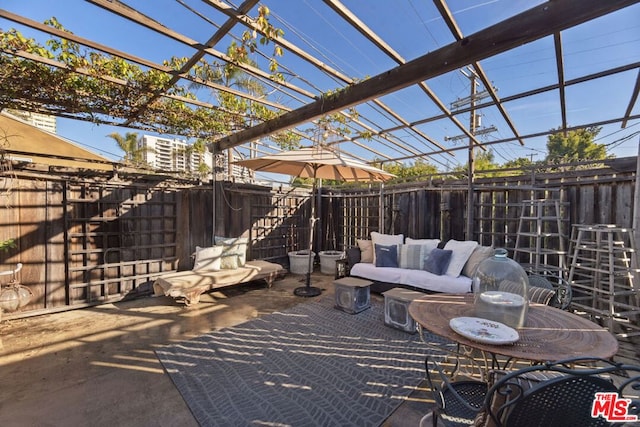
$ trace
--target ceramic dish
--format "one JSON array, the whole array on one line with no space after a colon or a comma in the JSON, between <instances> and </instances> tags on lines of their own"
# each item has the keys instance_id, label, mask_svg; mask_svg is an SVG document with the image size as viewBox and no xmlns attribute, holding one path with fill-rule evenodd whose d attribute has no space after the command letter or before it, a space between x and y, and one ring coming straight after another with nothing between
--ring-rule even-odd
<instances>
[{"instance_id":1,"label":"ceramic dish","mask_svg":"<svg viewBox=\"0 0 640 427\"><path fill-rule=\"evenodd\" d=\"M519 335L516 330L502 323L477 317L458 317L450 320L450 327L459 334L470 339L481 343L501 345L502 344L510 344L518 341Z\"/></svg>"}]
</instances>

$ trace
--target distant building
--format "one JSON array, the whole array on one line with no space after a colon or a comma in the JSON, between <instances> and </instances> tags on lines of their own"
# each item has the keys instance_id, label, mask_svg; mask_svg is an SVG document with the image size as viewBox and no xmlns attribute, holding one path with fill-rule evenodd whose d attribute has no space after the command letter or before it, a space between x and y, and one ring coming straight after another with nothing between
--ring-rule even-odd
<instances>
[{"instance_id":1,"label":"distant building","mask_svg":"<svg viewBox=\"0 0 640 427\"><path fill-rule=\"evenodd\" d=\"M252 170L242 166L232 163L241 158L232 154L231 162L229 162L229 152L233 150L225 150L217 156L216 163L216 167L217 179L230 180L251 183L255 183L255 172Z\"/></svg>"},{"instance_id":2,"label":"distant building","mask_svg":"<svg viewBox=\"0 0 640 427\"><path fill-rule=\"evenodd\" d=\"M212 174L214 170L213 156L211 152L199 153L192 151L192 146L183 140L166 138L147 135L143 135L139 142L139 147L144 150L143 155L145 162L154 169L173 172L184 172L188 174L197 174L201 163L207 164ZM217 157L215 171L218 179L237 180L252 182L254 177L253 172L243 167L228 162L228 150L226 150ZM238 160L234 155L233 160Z\"/></svg>"},{"instance_id":3,"label":"distant building","mask_svg":"<svg viewBox=\"0 0 640 427\"><path fill-rule=\"evenodd\" d=\"M182 140L159 137L147 135L143 135L138 143L140 148L144 150L142 154L145 162L154 169L172 172L182 172L198 174L200 164L204 163L211 170L213 166L213 161L211 153L207 152L203 153L198 153L193 150L191 145Z\"/></svg>"},{"instance_id":4,"label":"distant building","mask_svg":"<svg viewBox=\"0 0 640 427\"><path fill-rule=\"evenodd\" d=\"M55 116L42 114L19 110L12 109L4 110L8 115L13 116L39 129L47 131L56 134L57 132L57 119Z\"/></svg>"}]
</instances>

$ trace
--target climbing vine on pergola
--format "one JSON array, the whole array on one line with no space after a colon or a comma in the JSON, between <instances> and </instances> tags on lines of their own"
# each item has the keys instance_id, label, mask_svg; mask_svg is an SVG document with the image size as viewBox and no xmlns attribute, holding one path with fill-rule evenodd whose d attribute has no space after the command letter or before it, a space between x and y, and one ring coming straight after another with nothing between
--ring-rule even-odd
<instances>
[{"instance_id":1,"label":"climbing vine on pergola","mask_svg":"<svg viewBox=\"0 0 640 427\"><path fill-rule=\"evenodd\" d=\"M12 29L0 33L0 109L8 108L47 113L102 124L119 125L135 129L197 138L210 141L249 126L253 123L268 120L282 113L278 108L267 108L258 101L240 97L231 90L227 92L210 88L230 83L228 77L243 71L235 65L249 62L249 53L255 50L257 43L267 44L282 33L267 22L268 10L260 8L258 20L269 36L258 39L250 34L244 35L239 44L233 41L227 52L232 61L227 63L209 62L202 58L184 72L183 68L190 59L173 57L164 61L161 69L141 66L124 59L82 47L77 43L61 37L51 37L44 46ZM217 104L210 104L197 100L194 89L208 87L216 94ZM284 145L295 144L300 138L287 131L275 135L272 139ZM282 50L276 45L270 67L274 80L280 78L275 57L282 54ZM44 23L54 28L68 32L53 18ZM189 82L187 86L174 83L177 75Z\"/></svg>"}]
</instances>

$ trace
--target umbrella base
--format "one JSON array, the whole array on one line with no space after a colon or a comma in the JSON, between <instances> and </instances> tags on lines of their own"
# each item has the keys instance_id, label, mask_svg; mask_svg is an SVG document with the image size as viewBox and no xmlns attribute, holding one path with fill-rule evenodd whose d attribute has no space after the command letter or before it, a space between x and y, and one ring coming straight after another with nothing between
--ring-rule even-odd
<instances>
[{"instance_id":1,"label":"umbrella base","mask_svg":"<svg viewBox=\"0 0 640 427\"><path fill-rule=\"evenodd\" d=\"M317 296L321 294L321 289L316 287L306 286L302 287L295 288L293 293L297 296L308 297L312 297Z\"/></svg>"}]
</instances>

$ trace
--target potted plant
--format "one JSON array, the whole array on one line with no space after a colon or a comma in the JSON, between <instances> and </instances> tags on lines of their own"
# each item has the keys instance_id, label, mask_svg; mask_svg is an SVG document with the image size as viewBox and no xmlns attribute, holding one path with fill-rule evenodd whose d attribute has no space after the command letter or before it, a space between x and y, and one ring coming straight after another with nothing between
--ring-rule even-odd
<instances>
[{"instance_id":1,"label":"potted plant","mask_svg":"<svg viewBox=\"0 0 640 427\"><path fill-rule=\"evenodd\" d=\"M0 251L5 251L5 252L12 248L15 248L16 246L15 240L13 239L6 239L8 240L0 241Z\"/></svg>"},{"instance_id":2,"label":"potted plant","mask_svg":"<svg viewBox=\"0 0 640 427\"><path fill-rule=\"evenodd\" d=\"M345 254L341 251L331 250L321 251L319 253L321 268L321 273L331 275L335 274L335 262L338 260L343 258Z\"/></svg>"},{"instance_id":3,"label":"potted plant","mask_svg":"<svg viewBox=\"0 0 640 427\"><path fill-rule=\"evenodd\" d=\"M297 251L292 251L288 253L290 264L290 272L294 274L305 274L309 273L309 250L299 250ZM311 253L312 260L315 259L315 252ZM312 263L313 266L313 260Z\"/></svg>"}]
</instances>

